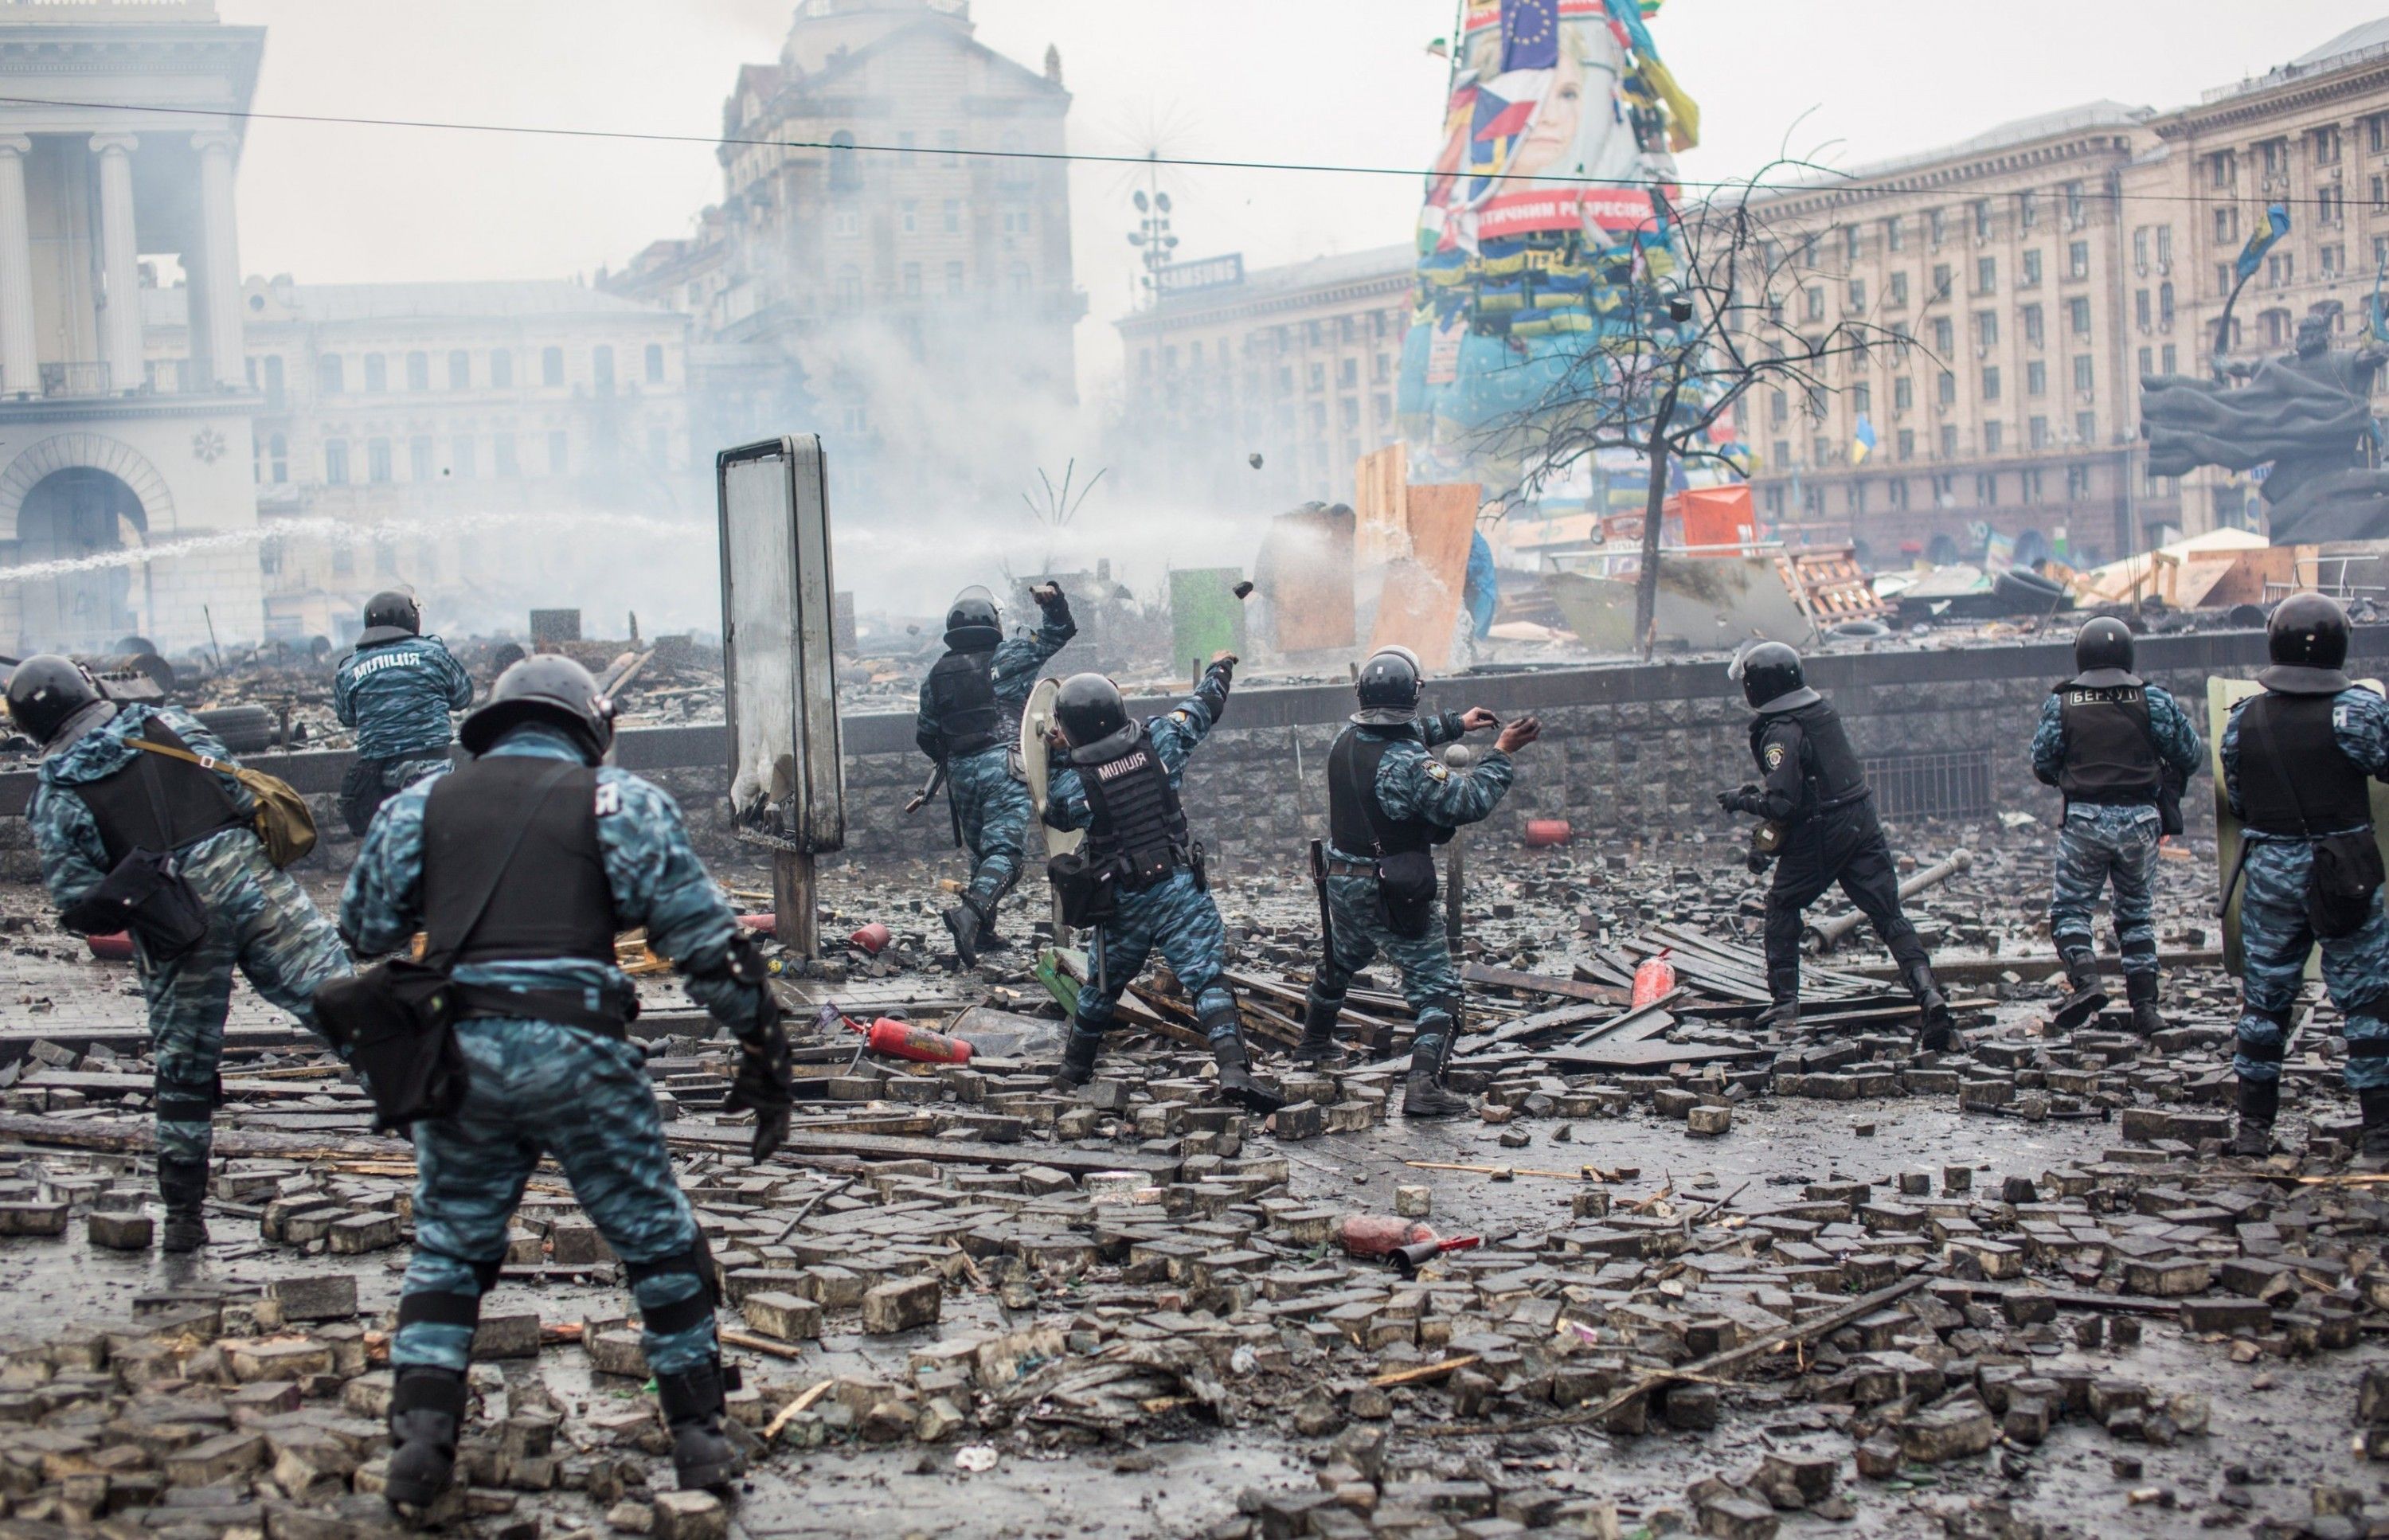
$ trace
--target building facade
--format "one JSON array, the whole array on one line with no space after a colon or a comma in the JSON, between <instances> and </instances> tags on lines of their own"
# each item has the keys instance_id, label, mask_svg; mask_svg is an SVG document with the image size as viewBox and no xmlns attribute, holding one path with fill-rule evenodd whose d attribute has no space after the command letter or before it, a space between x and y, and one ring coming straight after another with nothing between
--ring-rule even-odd
<instances>
[{"instance_id":1,"label":"building facade","mask_svg":"<svg viewBox=\"0 0 2389 1540\"><path fill-rule=\"evenodd\" d=\"M1114 456L1118 474L1155 490L1235 507L1258 499L1279 507L1306 501L1352 502L1358 459L1396 440L1396 382L1415 280L1415 250L1406 243L1247 273L1239 259L1214 259L1164 269L1153 301L1116 322L1126 355L1120 437L1135 452Z\"/></svg>"},{"instance_id":2,"label":"building facade","mask_svg":"<svg viewBox=\"0 0 2389 1540\"><path fill-rule=\"evenodd\" d=\"M262 585L252 544L258 509L245 452L258 400L247 384L234 191L243 121L254 89L264 31L222 24L211 0L55 0L0 8L0 94L15 99L0 104L0 566L38 569L0 584L0 650L102 649L132 632L170 647L202 641L211 624L229 638L255 637L262 624ZM183 389L155 389L143 332L146 294L159 282L177 283L196 324L185 327L170 370ZM165 559L139 560L144 548L171 552ZM45 103L61 95L100 107Z\"/></svg>"},{"instance_id":3,"label":"building facade","mask_svg":"<svg viewBox=\"0 0 2389 1540\"><path fill-rule=\"evenodd\" d=\"M1086 305L1073 280L1064 131L1070 102L1054 52L1033 70L977 42L966 0L801 0L777 62L743 68L723 109L723 203L703 211L694 236L656 243L600 284L613 293L683 311L695 320L700 440L722 445L785 432L821 432L837 472L888 499L966 490L984 473L980 447L1018 439L1076 401L1072 332ZM1007 502L1018 466L1001 469Z\"/></svg>"},{"instance_id":4,"label":"building facade","mask_svg":"<svg viewBox=\"0 0 2389 1540\"><path fill-rule=\"evenodd\" d=\"M2205 470L2184 481L2146 476L2137 402L2143 375L2206 372L2237 255L2271 202L2287 202L2293 225L2238 303L2226 356L2239 362L2286 350L2296 320L2317 302L2340 302L2344 333L2359 328L2389 247L2389 22L2344 34L2268 75L2209 93L2199 105L2161 111L2106 102L2008 124L1948 149L1855 170L1833 183L1770 193L1752 204L1793 258L1786 291L1771 296L1788 328L1815 335L1855 321L1880 345L1827 363L1821 391L1762 390L1741 410L1740 432L1760 457L1755 482L1762 515L1788 540L1855 541L1877 566L1982 558L1986 549L2087 566L2219 524L2257 527L2262 514L2248 478Z\"/></svg>"}]
</instances>

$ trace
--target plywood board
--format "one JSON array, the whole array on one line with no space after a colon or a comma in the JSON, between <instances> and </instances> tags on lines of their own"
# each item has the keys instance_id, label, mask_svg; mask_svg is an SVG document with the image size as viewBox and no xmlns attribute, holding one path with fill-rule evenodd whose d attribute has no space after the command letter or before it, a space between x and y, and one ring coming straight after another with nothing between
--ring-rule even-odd
<instances>
[{"instance_id":1,"label":"plywood board","mask_svg":"<svg viewBox=\"0 0 2389 1540\"><path fill-rule=\"evenodd\" d=\"M1477 483L1408 487L1406 498L1410 538L1410 554L1388 561L1371 640L1372 650L1396 644L1410 647L1430 672L1448 667L1463 592L1465 571L1481 491Z\"/></svg>"},{"instance_id":2,"label":"plywood board","mask_svg":"<svg viewBox=\"0 0 2389 1540\"><path fill-rule=\"evenodd\" d=\"M1169 573L1175 664L1183 667L1194 662L1207 663L1214 654L1223 649L1241 654L1246 646L1244 605L1232 592L1244 576L1240 568L1172 569Z\"/></svg>"},{"instance_id":3,"label":"plywood board","mask_svg":"<svg viewBox=\"0 0 2389 1540\"><path fill-rule=\"evenodd\" d=\"M1399 442L1361 457L1356 464L1356 512L1355 563L1361 568L1374 568L1389 561L1411 554L1406 447Z\"/></svg>"},{"instance_id":4,"label":"plywood board","mask_svg":"<svg viewBox=\"0 0 2389 1540\"><path fill-rule=\"evenodd\" d=\"M1282 654L1324 651L1348 652L1357 643L1357 625L1354 594L1356 515L1350 508L1312 506L1274 518L1258 564L1258 586L1269 609L1275 648Z\"/></svg>"},{"instance_id":5,"label":"plywood board","mask_svg":"<svg viewBox=\"0 0 2389 1540\"><path fill-rule=\"evenodd\" d=\"M1810 624L1795 605L1770 556L1707 558L1662 557L1655 621L1661 641L1680 641L1697 649L1730 649L1753 637L1803 645L1812 633ZM1556 572L1546 577L1549 591L1566 623L1587 647L1608 652L1634 652L1635 585L1630 578L1615 579Z\"/></svg>"}]
</instances>

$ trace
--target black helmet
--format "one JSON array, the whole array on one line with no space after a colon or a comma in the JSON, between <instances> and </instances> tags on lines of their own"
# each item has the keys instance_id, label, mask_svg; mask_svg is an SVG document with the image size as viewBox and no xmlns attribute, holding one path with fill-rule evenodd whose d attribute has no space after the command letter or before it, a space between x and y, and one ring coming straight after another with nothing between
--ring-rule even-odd
<instances>
[{"instance_id":1,"label":"black helmet","mask_svg":"<svg viewBox=\"0 0 2389 1540\"><path fill-rule=\"evenodd\" d=\"M18 728L42 745L49 745L74 714L104 697L95 681L80 665L59 655L38 655L17 664L6 681L6 699L8 714Z\"/></svg>"},{"instance_id":2,"label":"black helmet","mask_svg":"<svg viewBox=\"0 0 2389 1540\"><path fill-rule=\"evenodd\" d=\"M457 734L466 750L478 756L488 751L514 726L530 720L563 728L581 745L592 764L602 759L613 738L614 703L600 694L595 681L582 666L563 655L541 653L508 667L493 685L489 700L464 719Z\"/></svg>"},{"instance_id":3,"label":"black helmet","mask_svg":"<svg viewBox=\"0 0 2389 1540\"><path fill-rule=\"evenodd\" d=\"M959 592L950 606L945 622L945 642L956 651L988 651L999 645L1003 639L999 608L992 593L983 586L972 585Z\"/></svg>"},{"instance_id":4,"label":"black helmet","mask_svg":"<svg viewBox=\"0 0 2389 1540\"><path fill-rule=\"evenodd\" d=\"M373 645L420 634L421 620L419 607L414 596L402 591L385 591L375 595L367 602L363 615L364 628L359 639L360 645Z\"/></svg>"},{"instance_id":5,"label":"black helmet","mask_svg":"<svg viewBox=\"0 0 2389 1540\"><path fill-rule=\"evenodd\" d=\"M1376 651L1362 664L1355 681L1356 696L1362 709L1351 719L1359 724L1387 726L1399 725L1414 719L1424 686L1423 672L1416 655L1406 647L1393 645Z\"/></svg>"},{"instance_id":6,"label":"black helmet","mask_svg":"<svg viewBox=\"0 0 2389 1540\"><path fill-rule=\"evenodd\" d=\"M2291 594L2273 610L2268 628L2268 655L2272 663L2330 670L2342 669L2349 649L2350 629L2345 612L2337 601L2316 592Z\"/></svg>"},{"instance_id":7,"label":"black helmet","mask_svg":"<svg viewBox=\"0 0 2389 1540\"><path fill-rule=\"evenodd\" d=\"M1097 745L1130 728L1124 696L1112 680L1097 672L1081 672L1061 682L1054 706L1054 719L1075 751Z\"/></svg>"},{"instance_id":8,"label":"black helmet","mask_svg":"<svg viewBox=\"0 0 2389 1540\"><path fill-rule=\"evenodd\" d=\"M1814 690L1807 686L1801 656L1794 648L1775 641L1757 643L1740 653L1729 668L1729 677L1740 681L1746 703L1758 710L1783 710L1812 703L1820 698Z\"/></svg>"},{"instance_id":9,"label":"black helmet","mask_svg":"<svg viewBox=\"0 0 2389 1540\"><path fill-rule=\"evenodd\" d=\"M2134 663L2134 642L2129 629L2122 620L2110 617L2099 617L2081 626L2075 642L2075 661L2078 674L2100 669L2112 669L2129 672Z\"/></svg>"}]
</instances>

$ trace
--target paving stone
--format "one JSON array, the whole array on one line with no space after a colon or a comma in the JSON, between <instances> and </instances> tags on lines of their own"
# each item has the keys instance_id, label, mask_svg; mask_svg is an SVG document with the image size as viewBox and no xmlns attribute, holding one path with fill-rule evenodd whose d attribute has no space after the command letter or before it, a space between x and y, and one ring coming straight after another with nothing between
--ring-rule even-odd
<instances>
[{"instance_id":1,"label":"paving stone","mask_svg":"<svg viewBox=\"0 0 2389 1540\"><path fill-rule=\"evenodd\" d=\"M869 1335L889 1335L938 1321L943 1299L939 1279L934 1275L888 1282L869 1290L862 1297L862 1329Z\"/></svg>"}]
</instances>

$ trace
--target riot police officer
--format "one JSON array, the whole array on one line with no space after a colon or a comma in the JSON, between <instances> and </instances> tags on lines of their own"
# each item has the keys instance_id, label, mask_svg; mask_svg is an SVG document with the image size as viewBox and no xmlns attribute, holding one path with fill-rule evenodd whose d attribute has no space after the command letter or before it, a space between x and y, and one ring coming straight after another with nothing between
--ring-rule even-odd
<instances>
[{"instance_id":1,"label":"riot police officer","mask_svg":"<svg viewBox=\"0 0 2389 1540\"><path fill-rule=\"evenodd\" d=\"M2052 935L2069 979L2069 991L2053 1014L2057 1026L2071 1030L2106 1005L2092 935L2092 908L2111 879L2114 886L2114 920L2134 1027L2144 1036L2163 1029L2152 905L2164 821L2160 799L2171 791L2177 811L2178 788L2194 773L2204 750L2193 726L2169 693L2133 675L2133 637L2122 620L2102 617L2084 624L2075 640L2076 677L2055 687L2044 702L2031 751L2036 778L2063 791L2065 800L2050 917Z\"/></svg>"},{"instance_id":2,"label":"riot police officer","mask_svg":"<svg viewBox=\"0 0 2389 1540\"><path fill-rule=\"evenodd\" d=\"M1330 751L1328 770L1329 833L1326 884L1331 925L1305 1006L1303 1037L1295 1052L1297 1060L1330 1064L1341 1059L1334 1031L1352 977L1382 951L1397 964L1417 1023L1401 1108L1407 1117L1447 1117L1467 1112L1469 1104L1441 1084L1462 1022L1463 987L1450 953L1431 850L1449 841L1459 827L1487 819L1514 782L1515 752L1539 739L1540 723L1530 716L1503 725L1493 750L1470 772L1457 775L1429 749L1498 724L1494 713L1483 707L1420 719L1416 711L1424 683L1415 654L1392 646L1367 658L1355 683L1360 708Z\"/></svg>"},{"instance_id":3,"label":"riot police officer","mask_svg":"<svg viewBox=\"0 0 2389 1540\"><path fill-rule=\"evenodd\" d=\"M1019 719L1041 667L1077 634L1067 601L1057 585L1048 583L1030 591L1042 617L1039 629L1029 636L1005 640L996 602L985 587L966 587L949 608L945 631L946 651L921 684L915 739L922 752L944 769L956 843L969 850L975 864L960 902L942 913L962 967L974 966L980 951L1001 944L993 929L999 903L1018 880L1032 803L1017 757Z\"/></svg>"},{"instance_id":4,"label":"riot police officer","mask_svg":"<svg viewBox=\"0 0 2389 1540\"><path fill-rule=\"evenodd\" d=\"M420 635L420 609L412 594L392 591L375 594L364 609L364 629L353 650L340 661L336 671L332 704L339 721L356 731L356 757L343 779L340 808L352 835L362 836L387 797L419 779L449 770L450 714L472 706L473 681L438 637Z\"/></svg>"},{"instance_id":5,"label":"riot police officer","mask_svg":"<svg viewBox=\"0 0 2389 1540\"><path fill-rule=\"evenodd\" d=\"M496 1279L516 1203L542 1154L555 1157L581 1203L626 1267L683 1487L722 1485L742 1464L721 1431L725 1388L714 1328L715 1276L703 1235L673 1177L643 1053L625 1033L637 998L613 959L616 932L644 925L650 948L674 960L690 994L733 1032L743 1050L727 1106L756 1110L758 1161L785 1137L791 1097L789 1048L759 953L695 853L674 801L655 785L602 762L612 738L612 707L580 664L548 654L514 664L461 729L472 762L392 796L370 828L344 894L339 927L360 956L390 953L425 930L428 958L446 967L469 1088L453 1114L416 1121L415 1245L397 1309L388 1497L402 1512L428 1509L449 1483L466 1399L466 1371L481 1298Z\"/></svg>"},{"instance_id":6,"label":"riot police officer","mask_svg":"<svg viewBox=\"0 0 2389 1540\"><path fill-rule=\"evenodd\" d=\"M1717 795L1723 810L1757 815L1781 833L1774 879L1765 903L1764 948L1771 1004L1758 1021L1770 1029L1797 1022L1800 932L1804 909L1835 883L1870 921L1898 965L1901 981L1917 1001L1922 1018L1921 1048L1935 1052L1948 1048L1953 1024L1948 1005L1933 974L1926 948L1901 910L1894 863L1859 763L1833 706L1806 682L1801 655L1786 644L1766 641L1741 653L1731 668L1756 715L1749 731L1750 748L1763 781Z\"/></svg>"},{"instance_id":7,"label":"riot police officer","mask_svg":"<svg viewBox=\"0 0 2389 1540\"><path fill-rule=\"evenodd\" d=\"M2373 830L2368 777L2389 781L2389 704L2371 690L2353 685L2344 670L2350 637L2345 613L2328 596L2306 592L2282 600L2268 620L2269 665L2255 676L2264 691L2235 705L2223 733L2220 752L2229 805L2243 823L2239 881L2243 1003L2236 1035L2237 1113L2233 1153L2259 1156L2269 1152L2288 1030L2306 961L2319 941L2326 989L2344 1016L2345 1078L2362 1108L2362 1153L2389 1156L2389 922L2382 910L2382 865Z\"/></svg>"},{"instance_id":8,"label":"riot police officer","mask_svg":"<svg viewBox=\"0 0 2389 1540\"><path fill-rule=\"evenodd\" d=\"M1089 835L1078 859L1063 858L1072 875L1061 881L1063 904L1073 923L1092 923L1093 980L1080 990L1060 1074L1069 1085L1088 1083L1118 999L1157 948L1190 999L1215 1057L1222 1094L1258 1113L1274 1112L1284 1101L1253 1079L1235 999L1224 982L1226 933L1179 797L1185 767L1194 750L1224 712L1236 657L1224 651L1215 656L1194 694L1163 715L1140 723L1130 717L1118 685L1101 674L1080 673L1062 682L1055 703L1055 724L1069 751L1068 763L1050 784L1045 821L1058 829L1085 829Z\"/></svg>"},{"instance_id":9,"label":"riot police officer","mask_svg":"<svg viewBox=\"0 0 2389 1540\"><path fill-rule=\"evenodd\" d=\"M313 999L320 985L351 970L339 935L294 880L273 864L259 835L255 797L231 772L236 764L222 743L192 716L172 706L109 702L90 676L67 657L40 655L17 666L6 685L8 714L44 750L28 819L40 855L45 884L65 928L84 935L130 931L153 1039L159 1184L166 1213L160 1245L168 1252L192 1252L209 1240L203 1214L224 1031L236 967L265 999L313 1027ZM164 888L196 900L173 928L155 923L157 897L141 897L143 863L165 874ZM206 757L206 765L136 746L145 744Z\"/></svg>"}]
</instances>

